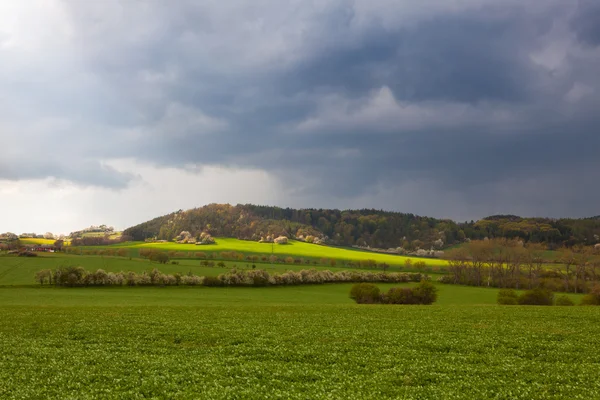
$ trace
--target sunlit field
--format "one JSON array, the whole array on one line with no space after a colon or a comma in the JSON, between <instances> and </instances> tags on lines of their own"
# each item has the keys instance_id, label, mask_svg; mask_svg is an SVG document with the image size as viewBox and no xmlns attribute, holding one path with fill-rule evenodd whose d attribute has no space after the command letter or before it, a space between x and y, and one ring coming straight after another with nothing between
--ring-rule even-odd
<instances>
[{"instance_id":1,"label":"sunlit field","mask_svg":"<svg viewBox=\"0 0 600 400\"><path fill-rule=\"evenodd\" d=\"M421 258L372 252L353 249L325 246L290 240L288 244L283 245L240 240L229 238L216 238L216 243L208 245L181 244L172 242L160 243L130 242L109 246L113 248L129 248L135 251L144 248L172 251L191 252L210 252L233 251L249 254L256 254L284 256L293 256L319 258L328 258L348 260L374 260L379 263L387 263L391 265L402 265L408 257L414 260ZM429 265L446 265L446 261L435 259L422 259Z\"/></svg>"},{"instance_id":2,"label":"sunlit field","mask_svg":"<svg viewBox=\"0 0 600 400\"><path fill-rule=\"evenodd\" d=\"M497 290L456 286L440 286L439 302L431 306L356 305L347 297L351 284L333 284L295 287L251 288L0 288L0 398L209 398L213 399L246 398L341 398L352 399L441 398L588 399L600 397L597 331L600 327L600 308L591 307L504 307L493 304Z\"/></svg>"}]
</instances>

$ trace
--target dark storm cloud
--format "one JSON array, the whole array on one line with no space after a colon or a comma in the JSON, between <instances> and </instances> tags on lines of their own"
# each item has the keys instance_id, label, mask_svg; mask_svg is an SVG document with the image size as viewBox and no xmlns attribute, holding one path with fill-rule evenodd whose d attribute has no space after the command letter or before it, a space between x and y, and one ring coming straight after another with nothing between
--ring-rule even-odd
<instances>
[{"instance_id":1,"label":"dark storm cloud","mask_svg":"<svg viewBox=\"0 0 600 400\"><path fill-rule=\"evenodd\" d=\"M553 176L564 176L564 171L578 171L587 177L600 175L600 164L594 152L600 144L598 132L600 97L599 6L593 1L570 2L470 1L448 2L324 1L317 4L273 1L212 3L181 1L174 5L149 0L142 9L129 2L108 1L100 7L88 2L66 2L89 95L77 105L78 91L65 114L80 114L79 133L60 148L94 162L123 156L164 166L220 165L267 170L304 195L358 198L381 188L399 187L409 182L429 182L441 199L450 191L468 193L478 187L504 188L509 182ZM101 169L89 168L89 184L123 187L132 177ZM71 175L61 159L46 169L65 179L86 182L87 170ZM600 190L585 183L586 211L592 209ZM570 214L566 196L560 205L542 212ZM524 199L519 210L537 210L538 201ZM397 209L392 197L377 203ZM542 199L551 194L544 189L538 195ZM85 121L93 121L93 129L87 129ZM23 172L22 178L40 175Z\"/></svg>"},{"instance_id":2,"label":"dark storm cloud","mask_svg":"<svg viewBox=\"0 0 600 400\"><path fill-rule=\"evenodd\" d=\"M514 15L514 19L478 20L476 16L447 17L441 16L412 28L403 28L391 31L376 27L366 33L360 43L337 48L324 49L310 60L287 72L282 79L282 86L290 93L321 88L343 92L356 96L363 96L371 90L385 86L390 87L398 99L411 101L438 100L466 102L475 102L484 100L519 101L525 99L528 83L535 72L520 53L522 49L513 44L520 39L518 34L528 21L521 21L519 15Z\"/></svg>"},{"instance_id":3,"label":"dark storm cloud","mask_svg":"<svg viewBox=\"0 0 600 400\"><path fill-rule=\"evenodd\" d=\"M594 46L600 45L600 3L594 0L580 0L578 9L572 21L571 25L579 40L587 44Z\"/></svg>"}]
</instances>

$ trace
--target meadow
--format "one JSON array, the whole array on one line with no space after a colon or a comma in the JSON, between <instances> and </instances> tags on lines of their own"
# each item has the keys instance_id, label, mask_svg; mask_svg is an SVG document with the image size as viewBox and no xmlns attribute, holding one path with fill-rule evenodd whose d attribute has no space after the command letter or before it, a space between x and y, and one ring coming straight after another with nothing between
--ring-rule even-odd
<instances>
[{"instance_id":1,"label":"meadow","mask_svg":"<svg viewBox=\"0 0 600 400\"><path fill-rule=\"evenodd\" d=\"M281 287L141 287L65 288L34 285L34 272L66 265L80 265L89 270L143 272L157 267L164 273L186 272L214 277L234 266L243 268L248 262L226 262L224 268L201 266L198 259L177 259L178 264L161 265L138 258L41 253L35 258L0 255L0 398L92 399L96 398L243 399L250 398L343 399L578 399L600 398L600 360L597 333L600 328L600 307L572 307L504 306L496 305L497 289L438 284L438 301L432 306L359 305L349 298L351 283ZM306 265L257 264L271 272L305 269ZM407 284L377 284L382 290L415 285ZM568 294L578 304L582 295ZM316 269L342 270L328 265Z\"/></svg>"},{"instance_id":2,"label":"meadow","mask_svg":"<svg viewBox=\"0 0 600 400\"><path fill-rule=\"evenodd\" d=\"M313 268L320 270L328 270L333 272L345 270L352 270L373 271L382 269L376 269L333 267L328 265L285 264L242 261L223 261L224 267L216 265L222 260L211 260L215 266L203 266L200 259L177 259L175 263L159 264L146 259L111 256L87 255L77 255L61 253L38 253L38 257L19 257L11 255L0 255L0 286L19 286L36 284L34 277L37 271L48 269L54 269L65 266L80 266L89 271L95 271L101 268L107 272L131 271L139 273L157 268L165 274L173 274L177 273L184 274L191 273L200 276L214 276L228 272L233 268L242 269L251 269L253 264L260 269L264 269L271 273L283 273L290 270L295 271ZM400 267L390 267L388 271L393 272L406 271ZM436 278L436 273L427 273Z\"/></svg>"},{"instance_id":3,"label":"meadow","mask_svg":"<svg viewBox=\"0 0 600 400\"><path fill-rule=\"evenodd\" d=\"M590 307L503 307L494 304L496 289L440 285L439 301L433 306L356 305L347 297L351 284L292 287L252 288L1 288L0 298L0 398L165 398L180 399L203 398L219 399L272 398L420 399L429 398L459 399L488 398L533 399L588 399L600 397L600 367L596 334L600 325L600 308Z\"/></svg>"},{"instance_id":4,"label":"meadow","mask_svg":"<svg viewBox=\"0 0 600 400\"><path fill-rule=\"evenodd\" d=\"M283 245L240 240L231 238L215 238L216 243L208 245L181 244L172 242L162 243L129 242L108 246L112 248L126 248L131 250L134 256L141 249L153 249L166 251L189 252L203 252L208 253L213 252L234 251L246 254L269 255L273 254L279 257L305 257L313 259L326 258L340 260L374 260L378 263L386 263L390 265L403 265L407 259L422 260L428 265L446 265L445 261L437 259L428 259L372 252L363 250L317 245L300 241L290 240L288 244Z\"/></svg>"}]
</instances>

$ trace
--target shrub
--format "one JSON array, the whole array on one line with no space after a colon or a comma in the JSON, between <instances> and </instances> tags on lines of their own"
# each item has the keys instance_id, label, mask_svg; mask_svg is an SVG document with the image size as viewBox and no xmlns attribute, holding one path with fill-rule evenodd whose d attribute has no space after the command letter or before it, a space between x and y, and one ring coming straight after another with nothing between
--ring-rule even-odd
<instances>
[{"instance_id":1,"label":"shrub","mask_svg":"<svg viewBox=\"0 0 600 400\"><path fill-rule=\"evenodd\" d=\"M551 291L545 289L539 288L535 288L537 289L528 290L521 294L518 298L518 303L521 305L546 305L548 306L553 305L554 295Z\"/></svg>"},{"instance_id":2,"label":"shrub","mask_svg":"<svg viewBox=\"0 0 600 400\"><path fill-rule=\"evenodd\" d=\"M185 285L194 286L203 284L203 280L201 277L193 275L183 275L185 276L181 276L181 284Z\"/></svg>"},{"instance_id":3,"label":"shrub","mask_svg":"<svg viewBox=\"0 0 600 400\"><path fill-rule=\"evenodd\" d=\"M377 303L381 302L380 289L376 285L368 283L360 283L353 286L350 293L350 297L360 304L370 304Z\"/></svg>"},{"instance_id":4,"label":"shrub","mask_svg":"<svg viewBox=\"0 0 600 400\"><path fill-rule=\"evenodd\" d=\"M414 268L420 271L424 271L426 267L426 265L425 261L415 261L413 265Z\"/></svg>"},{"instance_id":5,"label":"shrub","mask_svg":"<svg viewBox=\"0 0 600 400\"><path fill-rule=\"evenodd\" d=\"M46 283L51 284L52 280L52 271L48 269L38 271L35 276L36 281L43 285Z\"/></svg>"},{"instance_id":6,"label":"shrub","mask_svg":"<svg viewBox=\"0 0 600 400\"><path fill-rule=\"evenodd\" d=\"M287 244L288 242L288 238L284 236L280 236L273 240L277 244Z\"/></svg>"},{"instance_id":7,"label":"shrub","mask_svg":"<svg viewBox=\"0 0 600 400\"><path fill-rule=\"evenodd\" d=\"M581 305L600 305L600 286L596 285L592 289L588 294L583 297L581 301Z\"/></svg>"},{"instance_id":8,"label":"shrub","mask_svg":"<svg viewBox=\"0 0 600 400\"><path fill-rule=\"evenodd\" d=\"M518 296L516 292L514 290L510 289L502 289L498 291L497 299L497 303L503 305L517 305L518 303Z\"/></svg>"},{"instance_id":9,"label":"shrub","mask_svg":"<svg viewBox=\"0 0 600 400\"><path fill-rule=\"evenodd\" d=\"M573 300L571 300L571 298L566 295L561 295L556 299L556 303L554 303L558 306L573 306L574 304Z\"/></svg>"},{"instance_id":10,"label":"shrub","mask_svg":"<svg viewBox=\"0 0 600 400\"><path fill-rule=\"evenodd\" d=\"M418 286L413 289L412 288L413 294L417 300L418 298L418 304L423 304L428 305L434 303L437 299L437 293L438 289L430 282L423 279L418 285Z\"/></svg>"},{"instance_id":11,"label":"shrub","mask_svg":"<svg viewBox=\"0 0 600 400\"><path fill-rule=\"evenodd\" d=\"M218 277L206 276L205 278L204 276L203 282L202 282L204 286L215 287L223 286L224 285L223 283Z\"/></svg>"},{"instance_id":12,"label":"shrub","mask_svg":"<svg viewBox=\"0 0 600 400\"><path fill-rule=\"evenodd\" d=\"M156 251L151 253L148 257L150 261L157 262L162 264L166 264L169 260L169 256L165 253Z\"/></svg>"},{"instance_id":13,"label":"shrub","mask_svg":"<svg viewBox=\"0 0 600 400\"><path fill-rule=\"evenodd\" d=\"M413 289L409 288L391 288L384 296L384 302L390 304L418 304L418 299L414 296Z\"/></svg>"}]
</instances>

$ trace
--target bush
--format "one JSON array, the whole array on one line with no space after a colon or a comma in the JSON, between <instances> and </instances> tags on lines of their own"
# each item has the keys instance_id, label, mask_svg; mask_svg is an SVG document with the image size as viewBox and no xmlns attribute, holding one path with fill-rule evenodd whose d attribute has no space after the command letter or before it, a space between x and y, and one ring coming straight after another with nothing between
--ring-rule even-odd
<instances>
[{"instance_id":1,"label":"bush","mask_svg":"<svg viewBox=\"0 0 600 400\"><path fill-rule=\"evenodd\" d=\"M418 299L414 296L413 289L409 288L391 288L384 296L384 302L390 304L418 304Z\"/></svg>"},{"instance_id":2,"label":"bush","mask_svg":"<svg viewBox=\"0 0 600 400\"><path fill-rule=\"evenodd\" d=\"M518 303L521 305L544 305L548 306L553 305L554 299L554 294L550 291L545 289L539 288L526 291L518 297Z\"/></svg>"},{"instance_id":3,"label":"bush","mask_svg":"<svg viewBox=\"0 0 600 400\"><path fill-rule=\"evenodd\" d=\"M517 305L518 303L518 296L516 292L512 289L502 289L498 291L497 299L497 303L503 305Z\"/></svg>"},{"instance_id":4,"label":"bush","mask_svg":"<svg viewBox=\"0 0 600 400\"><path fill-rule=\"evenodd\" d=\"M372 304L381 302L380 289L376 285L368 283L360 283L353 286L350 293L350 297L360 304Z\"/></svg>"},{"instance_id":5,"label":"bush","mask_svg":"<svg viewBox=\"0 0 600 400\"><path fill-rule=\"evenodd\" d=\"M280 236L273 240L277 244L287 244L288 242L288 238L284 236Z\"/></svg>"},{"instance_id":6,"label":"bush","mask_svg":"<svg viewBox=\"0 0 600 400\"><path fill-rule=\"evenodd\" d=\"M162 264L166 264L169 260L169 256L165 253L156 251L151 253L148 257L150 261L157 262Z\"/></svg>"},{"instance_id":7,"label":"bush","mask_svg":"<svg viewBox=\"0 0 600 400\"><path fill-rule=\"evenodd\" d=\"M581 301L581 305L600 305L600 286L596 285L592 289L588 294L583 297Z\"/></svg>"},{"instance_id":8,"label":"bush","mask_svg":"<svg viewBox=\"0 0 600 400\"><path fill-rule=\"evenodd\" d=\"M206 276L204 278L202 283L204 286L215 287L223 286L224 284L223 283L218 277Z\"/></svg>"},{"instance_id":9,"label":"bush","mask_svg":"<svg viewBox=\"0 0 600 400\"><path fill-rule=\"evenodd\" d=\"M571 298L566 295L561 295L556 299L556 303L554 303L558 306L573 306L574 304L573 300L571 300Z\"/></svg>"},{"instance_id":10,"label":"bush","mask_svg":"<svg viewBox=\"0 0 600 400\"><path fill-rule=\"evenodd\" d=\"M422 304L427 305L434 303L437 299L437 293L438 289L430 282L422 280L417 287L413 288L413 296L418 300L418 304Z\"/></svg>"}]
</instances>

